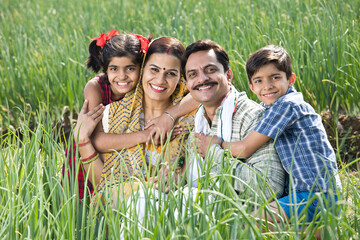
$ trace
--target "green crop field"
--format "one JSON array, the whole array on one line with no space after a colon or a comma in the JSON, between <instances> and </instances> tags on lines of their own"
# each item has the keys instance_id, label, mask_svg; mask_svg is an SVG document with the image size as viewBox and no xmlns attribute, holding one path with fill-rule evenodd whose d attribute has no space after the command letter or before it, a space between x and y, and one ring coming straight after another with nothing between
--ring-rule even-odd
<instances>
[{"instance_id":1,"label":"green crop field","mask_svg":"<svg viewBox=\"0 0 360 240\"><path fill-rule=\"evenodd\" d=\"M170 194L168 198L159 200L160 209L155 209L149 201L147 211L148 217L141 226L136 223L136 213L129 213L122 204L113 210L109 203L98 209L79 203L74 181L61 181L62 163L66 160L65 149L68 142L60 141L64 133L57 128L63 117L65 109L70 109L70 119L73 112L78 112L83 102L83 87L95 74L85 68L91 38L113 29L123 33L152 34L155 38L161 36L173 36L182 41L185 46L196 40L208 38L221 44L229 54L234 77L233 83L240 91L246 91L249 97L256 100L248 86L244 65L249 55L254 51L268 44L280 45L286 48L292 58L293 70L297 76L295 87L318 112L328 111L336 127L339 112L351 116L359 116L360 110L360 0L335 1L325 0L267 0L207 0L178 0L151 1L147 0L89 1L51 0L0 0L0 128L1 132L0 177L0 239L117 239L122 234L131 239L149 238L154 239L311 239L317 228L322 230L324 239L358 239L360 230L360 180L358 172L349 168L360 161L359 156L354 157L351 162L342 163L341 152L342 141L336 137L338 161L342 166L339 173L343 183L342 198L338 203L342 210L338 215L325 210L319 213L322 218L318 224L311 223L306 236L296 230L300 220L295 217L291 226L285 223L274 226L277 231L270 233L255 226L256 219L250 215L253 206L266 209L266 201L260 193L257 200L236 195L232 187L230 174L225 174L218 179L205 178L198 198L194 203L188 198L186 211L175 214L173 210L181 205L181 195ZM213 181L219 181L219 188L212 186ZM215 196L216 201L208 201L209 195Z\"/></svg>"}]
</instances>

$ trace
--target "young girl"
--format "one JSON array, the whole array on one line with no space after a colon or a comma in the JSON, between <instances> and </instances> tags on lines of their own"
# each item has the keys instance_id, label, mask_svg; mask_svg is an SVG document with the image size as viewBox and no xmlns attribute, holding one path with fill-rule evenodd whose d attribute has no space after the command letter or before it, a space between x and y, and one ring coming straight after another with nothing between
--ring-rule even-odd
<instances>
[{"instance_id":1,"label":"young girl","mask_svg":"<svg viewBox=\"0 0 360 240\"><path fill-rule=\"evenodd\" d=\"M111 30L108 34L102 33L98 38L94 38L89 47L89 51L90 55L87 61L87 67L91 69L96 73L101 69L103 73L90 80L86 85L84 89L84 97L89 101L88 106L91 109L100 104L106 105L114 101L120 100L124 95L135 87L138 81L142 59L148 48L149 40L139 35L129 34L120 34L115 30Z\"/></svg>"},{"instance_id":2,"label":"young girl","mask_svg":"<svg viewBox=\"0 0 360 240\"><path fill-rule=\"evenodd\" d=\"M87 83L84 89L84 96L88 101L88 107L91 109L100 104L106 105L114 101L121 100L124 95L136 86L139 77L142 60L148 48L149 40L139 35L129 34L120 34L115 29L107 33L102 33L98 38L94 38L89 47L89 56L87 62L87 67L91 69L96 73L102 70L103 72L92 79ZM69 182L70 180L70 175L76 176L75 166L76 156L76 139L72 148L65 151L69 162ZM77 179L78 181L79 201L83 199L85 187L85 178L82 169L79 170ZM93 187L90 181L86 183L91 194L93 191ZM62 171L65 175L65 164Z\"/></svg>"}]
</instances>

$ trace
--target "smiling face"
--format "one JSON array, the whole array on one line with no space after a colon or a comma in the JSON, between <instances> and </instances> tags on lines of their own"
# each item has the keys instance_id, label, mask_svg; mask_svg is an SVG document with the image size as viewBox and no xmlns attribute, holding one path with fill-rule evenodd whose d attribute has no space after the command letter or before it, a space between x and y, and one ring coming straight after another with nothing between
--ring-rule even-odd
<instances>
[{"instance_id":1,"label":"smiling face","mask_svg":"<svg viewBox=\"0 0 360 240\"><path fill-rule=\"evenodd\" d=\"M140 66L134 63L131 58L127 57L113 57L109 63L108 67L106 72L110 83L112 94L112 99L114 100L118 99L123 96L130 91L135 87L138 81L140 70Z\"/></svg>"},{"instance_id":2,"label":"smiling face","mask_svg":"<svg viewBox=\"0 0 360 240\"><path fill-rule=\"evenodd\" d=\"M249 85L252 91L256 94L260 101L269 106L273 104L276 100L282 96L284 96L289 88L294 85L296 78L294 73L288 80L285 72L281 71L276 68L275 64L270 63L263 66L252 76L251 81Z\"/></svg>"},{"instance_id":3,"label":"smiling face","mask_svg":"<svg viewBox=\"0 0 360 240\"><path fill-rule=\"evenodd\" d=\"M208 50L206 51L199 51L191 54L188 58L185 66L186 82L187 87L191 94L194 99L206 107L213 107L217 108L230 89L230 83L232 79L232 73L230 69L225 72L223 66L217 59L214 50Z\"/></svg>"},{"instance_id":4,"label":"smiling face","mask_svg":"<svg viewBox=\"0 0 360 240\"><path fill-rule=\"evenodd\" d=\"M173 93L180 79L181 74L180 73L181 64L180 59L174 56L164 53L153 53L147 61L144 70L142 81L144 91L145 101L151 100L160 101L168 101Z\"/></svg>"}]
</instances>

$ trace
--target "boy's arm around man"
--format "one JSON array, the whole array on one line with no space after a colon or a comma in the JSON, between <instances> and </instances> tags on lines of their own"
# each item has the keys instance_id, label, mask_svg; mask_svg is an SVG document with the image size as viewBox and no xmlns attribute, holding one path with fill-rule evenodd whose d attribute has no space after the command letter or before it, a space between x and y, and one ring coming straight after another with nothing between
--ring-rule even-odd
<instances>
[{"instance_id":1,"label":"boy's arm around man","mask_svg":"<svg viewBox=\"0 0 360 240\"><path fill-rule=\"evenodd\" d=\"M240 194L244 194L248 196L254 195L260 192L264 193L267 198L281 196L283 193L285 178L284 172L278 156L273 146L273 141L269 141L261 147L250 157L244 160L241 160L231 157L231 154L227 154L226 151L217 144L213 144L210 148L205 159L207 161L212 161L211 173L214 175L221 175L223 170L222 168L224 161L230 161L230 164L233 164L234 184L234 189ZM239 141L245 138L256 126L264 113L263 107L251 100L247 98L246 94L236 92L238 100L236 110L233 116L232 136L231 141ZM209 133L206 135L216 135L218 125L217 124L218 118L214 117L213 123Z\"/></svg>"}]
</instances>

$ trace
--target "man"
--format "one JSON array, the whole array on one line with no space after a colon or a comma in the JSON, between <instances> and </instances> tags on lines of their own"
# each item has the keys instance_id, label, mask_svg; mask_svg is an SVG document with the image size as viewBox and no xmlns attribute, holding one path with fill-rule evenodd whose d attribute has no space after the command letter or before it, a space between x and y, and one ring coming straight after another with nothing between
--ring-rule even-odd
<instances>
[{"instance_id":1,"label":"man","mask_svg":"<svg viewBox=\"0 0 360 240\"><path fill-rule=\"evenodd\" d=\"M244 92L238 92L231 84L233 74L230 68L228 55L220 45L210 40L201 40L191 44L187 48L182 61L182 69L184 73L188 89L193 98L201 104L195 118L195 132L189 140L190 159L186 159L191 165L190 174L193 182L193 186L197 186L198 174L202 174L204 166L208 166L207 161L214 161L211 170L212 175L221 175L223 163L226 156L224 148L225 142L229 145L225 147L231 149L231 142L239 141L246 137L253 129L261 118L264 112L264 108L248 98ZM280 197L283 193L285 178L283 169L279 159L273 147L273 142L268 142L261 147L251 156L243 161L232 157L229 161L235 161L233 172L235 176L234 189L240 194L252 195L262 189L267 198L275 197ZM247 185L254 190L249 192Z\"/></svg>"}]
</instances>

